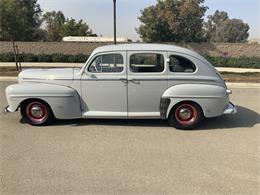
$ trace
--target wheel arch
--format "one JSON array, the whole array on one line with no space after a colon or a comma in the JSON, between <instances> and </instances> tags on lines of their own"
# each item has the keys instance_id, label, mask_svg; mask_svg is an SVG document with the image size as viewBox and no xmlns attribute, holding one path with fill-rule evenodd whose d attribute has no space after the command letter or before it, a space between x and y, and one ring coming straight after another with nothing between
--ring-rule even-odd
<instances>
[{"instance_id":1,"label":"wheel arch","mask_svg":"<svg viewBox=\"0 0 260 195\"><path fill-rule=\"evenodd\" d=\"M173 103L175 104L170 104L169 109L168 107L167 118L168 120L169 116L179 105L184 104L188 104L192 103L197 105L201 110L203 114L204 118L205 116L205 115L204 111L202 107L199 103L194 100L180 100L180 101Z\"/></svg>"},{"instance_id":2,"label":"wheel arch","mask_svg":"<svg viewBox=\"0 0 260 195\"><path fill-rule=\"evenodd\" d=\"M20 107L21 109L22 107L22 106L26 105L28 103L35 101L39 101L44 103L47 104L47 105L50 109L52 115L55 117L55 115L52 108L49 103L45 100L41 98L28 98L23 100L22 100L19 105L17 109Z\"/></svg>"}]
</instances>

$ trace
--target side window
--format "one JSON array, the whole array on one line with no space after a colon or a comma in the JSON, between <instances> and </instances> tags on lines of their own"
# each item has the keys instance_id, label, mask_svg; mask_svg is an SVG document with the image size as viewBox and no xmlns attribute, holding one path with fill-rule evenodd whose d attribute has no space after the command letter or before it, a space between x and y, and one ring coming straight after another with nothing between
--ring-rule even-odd
<instances>
[{"instance_id":1,"label":"side window","mask_svg":"<svg viewBox=\"0 0 260 195\"><path fill-rule=\"evenodd\" d=\"M142 73L159 72L163 72L164 68L164 57L162 54L142 53L138 54L135 54L131 55L130 60L130 68L131 72L138 73Z\"/></svg>"},{"instance_id":2,"label":"side window","mask_svg":"<svg viewBox=\"0 0 260 195\"><path fill-rule=\"evenodd\" d=\"M196 67L193 62L192 62L188 59L184 57L175 55L171 55L173 56L170 56L170 60L169 67L171 72L177 72L192 73L196 71Z\"/></svg>"},{"instance_id":3,"label":"side window","mask_svg":"<svg viewBox=\"0 0 260 195\"><path fill-rule=\"evenodd\" d=\"M101 55L96 57L92 62L88 69L89 72L96 73L118 73L123 72L124 68L124 60L122 55L120 54L104 54L106 55Z\"/></svg>"}]
</instances>

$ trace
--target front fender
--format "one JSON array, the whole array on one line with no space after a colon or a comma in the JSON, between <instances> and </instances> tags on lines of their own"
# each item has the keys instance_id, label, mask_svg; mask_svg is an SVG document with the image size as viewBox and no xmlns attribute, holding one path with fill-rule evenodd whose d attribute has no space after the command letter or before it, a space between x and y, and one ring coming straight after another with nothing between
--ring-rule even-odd
<instances>
[{"instance_id":1,"label":"front fender","mask_svg":"<svg viewBox=\"0 0 260 195\"><path fill-rule=\"evenodd\" d=\"M6 88L6 95L9 106L9 112L15 112L23 101L31 99L37 99L42 100L49 104L54 114L57 119L64 119L81 118L82 116L81 110L80 99L79 95L76 90L72 88L58 85L54 84L36 83L23 83L19 84L11 85Z\"/></svg>"},{"instance_id":2,"label":"front fender","mask_svg":"<svg viewBox=\"0 0 260 195\"><path fill-rule=\"evenodd\" d=\"M223 114L223 112L228 105L229 103L229 98L225 88L221 86L216 85L200 84L179 84L181 85L176 85L171 87L166 90L162 97L162 99L166 99L170 100L169 104L167 108L167 112L165 112L165 117L168 118L170 112L174 106L181 102L187 101L191 101L196 103L201 107L205 117L209 118L219 116Z\"/></svg>"}]
</instances>

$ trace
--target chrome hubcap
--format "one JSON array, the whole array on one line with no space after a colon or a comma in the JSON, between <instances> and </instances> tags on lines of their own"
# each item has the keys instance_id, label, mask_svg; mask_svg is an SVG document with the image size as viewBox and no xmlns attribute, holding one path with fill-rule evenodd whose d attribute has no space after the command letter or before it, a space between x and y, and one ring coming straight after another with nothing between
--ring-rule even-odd
<instances>
[{"instance_id":1,"label":"chrome hubcap","mask_svg":"<svg viewBox=\"0 0 260 195\"><path fill-rule=\"evenodd\" d=\"M183 120L189 120L192 116L191 110L184 108L182 108L179 112L179 117Z\"/></svg>"},{"instance_id":2,"label":"chrome hubcap","mask_svg":"<svg viewBox=\"0 0 260 195\"><path fill-rule=\"evenodd\" d=\"M44 112L40 106L36 105L32 107L31 110L31 115L36 118L40 118L43 117L44 113Z\"/></svg>"}]
</instances>

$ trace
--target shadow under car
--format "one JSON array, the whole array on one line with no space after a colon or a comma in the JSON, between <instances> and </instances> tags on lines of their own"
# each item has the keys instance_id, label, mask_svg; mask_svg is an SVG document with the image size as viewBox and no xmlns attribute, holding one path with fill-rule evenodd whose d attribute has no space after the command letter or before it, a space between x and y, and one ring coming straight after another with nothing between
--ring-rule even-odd
<instances>
[{"instance_id":1,"label":"shadow under car","mask_svg":"<svg viewBox=\"0 0 260 195\"><path fill-rule=\"evenodd\" d=\"M254 126L260 123L260 115L256 112L245 107L237 106L238 113L234 115L223 115L219 117L205 119L201 125L194 130L206 130L223 129L238 128L245 127L249 128ZM74 119L72 120L57 120L52 123L51 126L86 126L90 125L111 126L134 126L139 127L137 126L144 127L169 127L168 122L163 120L157 119ZM25 123L22 119L20 123Z\"/></svg>"}]
</instances>

